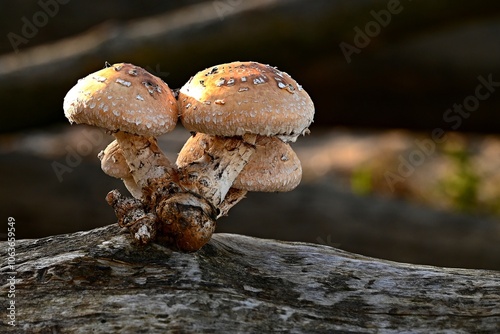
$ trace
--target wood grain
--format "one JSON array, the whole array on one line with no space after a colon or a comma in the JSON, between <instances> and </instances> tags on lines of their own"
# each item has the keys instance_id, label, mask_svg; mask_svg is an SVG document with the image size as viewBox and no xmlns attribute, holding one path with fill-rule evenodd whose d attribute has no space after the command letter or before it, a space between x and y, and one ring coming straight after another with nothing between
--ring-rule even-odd
<instances>
[{"instance_id":1,"label":"wood grain","mask_svg":"<svg viewBox=\"0 0 500 334\"><path fill-rule=\"evenodd\" d=\"M115 224L89 231L32 240L19 240L16 245L16 283L17 326L8 328L14 333L60 333L221 332L268 332L272 331L309 332L353 331L362 333L385 332L427 333L432 332L494 332L500 330L500 273L492 271L443 268L391 262L357 255L326 246L261 239L231 234L215 234L211 241L197 253L187 254L174 252L156 243L145 247L132 246L128 235ZM6 282L8 269L4 260L1 268L2 282ZM6 259L7 244L2 241L0 248L2 259ZM6 305L6 285L2 285L1 305ZM6 316L2 320L6 329Z\"/></svg>"}]
</instances>

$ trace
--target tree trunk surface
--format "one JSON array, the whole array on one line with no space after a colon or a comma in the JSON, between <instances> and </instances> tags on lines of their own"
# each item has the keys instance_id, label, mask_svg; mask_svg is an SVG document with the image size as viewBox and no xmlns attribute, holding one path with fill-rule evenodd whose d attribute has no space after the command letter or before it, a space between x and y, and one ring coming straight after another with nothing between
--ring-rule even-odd
<instances>
[{"instance_id":1,"label":"tree trunk surface","mask_svg":"<svg viewBox=\"0 0 500 334\"><path fill-rule=\"evenodd\" d=\"M326 246L302 243L267 240L231 234L215 234L210 242L197 253L177 253L157 244L141 247L132 245L128 234L114 224L89 231L32 240L17 240L15 247L15 263L8 264L8 243L0 242L2 286L1 296L3 332L26 333L127 333L184 332L190 333L257 332L281 331L314 333L335 331L413 333L448 332L500 332L500 273L493 271L445 268L398 263L357 255ZM15 327L9 325L7 306L15 300ZM15 298L7 297L13 286L6 283L11 276L15 276Z\"/></svg>"}]
</instances>

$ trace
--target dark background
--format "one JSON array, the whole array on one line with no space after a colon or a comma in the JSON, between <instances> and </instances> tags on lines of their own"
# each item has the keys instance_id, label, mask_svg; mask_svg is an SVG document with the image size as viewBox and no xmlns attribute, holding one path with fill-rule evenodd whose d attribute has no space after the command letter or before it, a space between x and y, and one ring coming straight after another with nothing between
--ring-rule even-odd
<instances>
[{"instance_id":1,"label":"dark background","mask_svg":"<svg viewBox=\"0 0 500 334\"><path fill-rule=\"evenodd\" d=\"M24 112L3 112L0 121L2 131L11 131L63 121L60 101L76 79L102 67L105 61L112 63L127 61L158 71L172 87L179 87L197 71L212 65L237 60L254 60L275 65L287 71L311 93L317 107L316 125L337 125L429 129L440 125L445 110L471 93L476 85L478 75L499 74L500 28L498 19L500 4L496 1L482 1L478 3L467 1L329 1L323 0L305 1L147 1L69 1L64 5L52 0L45 3L58 4L56 14L48 19L26 43L17 45L18 52L14 53L9 33L23 37L24 18L34 24L44 11L37 1L2 1L0 30L3 42L0 49L4 54L0 61L1 74L0 83L3 107ZM382 16L389 3L399 3L398 14L392 14L389 23L367 42L367 46L351 56L351 63L347 62L339 46L343 42L355 46L355 26L364 31L367 24L375 21L372 10ZM481 108L460 127L459 131L499 132L500 118L496 112L500 99L500 93L481 103Z\"/></svg>"},{"instance_id":2,"label":"dark background","mask_svg":"<svg viewBox=\"0 0 500 334\"><path fill-rule=\"evenodd\" d=\"M104 63L129 62L143 67L165 80L173 88L181 87L197 71L213 65L236 60L252 60L273 65L287 72L307 90L317 107L311 138L298 139L313 145L315 133L319 136L341 127L357 131L385 131L400 129L429 133L436 128L448 129L455 124L442 119L445 111L475 92L479 75L500 82L500 3L496 1L363 1L359 0L221 1L64 1L52 1L0 1L0 113L2 192L1 200L4 216L16 216L19 237L36 237L85 229L115 222L112 211L103 200L106 192L122 185L101 172L94 154L85 155L81 163L60 182L54 175L53 161L64 163L68 153L64 148L67 142L77 148L82 128L70 127L63 115L62 104L65 93L82 77L104 67ZM220 222L219 230L271 238L325 243L365 254L410 262L500 269L498 242L500 231L497 218L431 210L395 199L376 196L360 197L321 178L305 182L291 194L252 194ZM466 134L497 135L500 131L500 93L494 92L453 130ZM347 60L339 46L342 42L354 46L367 25L380 28L364 39L365 44ZM172 155L181 146L186 134L165 140ZM35 154L39 146L48 147L50 140L57 149L49 154ZM382 26L374 18L388 14L388 8L398 8ZM111 140L107 138L91 149L98 152ZM12 44L12 38L23 38L18 46Z\"/></svg>"}]
</instances>

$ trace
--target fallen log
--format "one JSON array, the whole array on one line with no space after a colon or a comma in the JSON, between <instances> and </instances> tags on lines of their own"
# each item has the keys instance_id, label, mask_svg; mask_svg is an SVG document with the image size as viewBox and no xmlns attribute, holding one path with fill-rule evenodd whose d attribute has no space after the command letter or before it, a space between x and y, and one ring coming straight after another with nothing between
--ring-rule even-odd
<instances>
[{"instance_id":1,"label":"fallen log","mask_svg":"<svg viewBox=\"0 0 500 334\"><path fill-rule=\"evenodd\" d=\"M93 0L80 3L72 1L61 7L60 14L50 18L49 24L27 43L19 45L17 54L8 39L8 33L22 34L23 18L31 20L33 13L45 15L36 1L30 6L22 2L2 7L5 49L12 52L0 55L0 98L4 112L0 113L0 131L12 131L63 122L62 100L67 91L79 78L104 67L105 63L131 62L144 68L167 81L171 88L181 87L195 72L213 65L236 60L252 60L269 63L288 72L301 83L313 97L317 112L315 125L343 125L373 128L419 128L427 131L443 125L443 113L454 102L460 103L476 85L478 75L493 75L492 82L498 82L498 51L490 45L496 45L497 17L500 10L500 2L491 0L478 4L465 0L443 1L440 6L447 11L436 10L435 1L337 0L266 0L238 1L234 0L161 2L155 1L140 4L124 4L115 0L104 3ZM481 103L481 117L474 117L461 124L460 131L498 132L500 121L497 115L499 94L492 94L487 103ZM389 2L399 13L385 18ZM91 17L82 17L81 13L92 11L96 8L100 11ZM374 15L390 22L378 25ZM365 33L366 28L379 30L374 37L372 32ZM373 110L384 110L383 118ZM155 15L144 17L153 11Z\"/></svg>"},{"instance_id":2,"label":"fallen log","mask_svg":"<svg viewBox=\"0 0 500 334\"><path fill-rule=\"evenodd\" d=\"M215 234L210 242L197 253L178 253L156 244L141 247L132 245L128 235L115 224L93 230L32 240L18 240L15 245L15 262L8 262L8 243L0 243L2 285L1 300L3 329L16 333L68 333L207 332L268 332L272 331L311 332L351 331L360 332L407 332L418 333L441 332L498 332L500 328L500 272L482 270L454 269L398 263L366 257L321 245L260 239L232 234ZM10 327L7 306L15 300L15 327ZM11 276L15 276L15 285L6 283ZM15 297L6 297L14 287Z\"/></svg>"}]
</instances>

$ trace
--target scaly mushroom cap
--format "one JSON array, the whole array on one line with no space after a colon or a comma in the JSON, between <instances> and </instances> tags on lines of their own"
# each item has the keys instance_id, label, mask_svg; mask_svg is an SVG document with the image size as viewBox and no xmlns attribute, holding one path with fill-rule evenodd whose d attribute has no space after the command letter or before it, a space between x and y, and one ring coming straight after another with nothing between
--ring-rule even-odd
<instances>
[{"instance_id":1,"label":"scaly mushroom cap","mask_svg":"<svg viewBox=\"0 0 500 334\"><path fill-rule=\"evenodd\" d=\"M246 165L235 180L233 184L233 188L249 191L272 192L283 192L290 191L297 187L301 180L302 174L301 162L289 144L285 143L279 139L274 137L262 137L258 136L256 140L256 150Z\"/></svg>"},{"instance_id":2,"label":"scaly mushroom cap","mask_svg":"<svg viewBox=\"0 0 500 334\"><path fill-rule=\"evenodd\" d=\"M301 86L286 73L268 65L264 65L256 62L234 62L211 67L199 72L188 81L181 89L179 93L179 110L182 123L187 130L222 136L241 136L248 133L266 136L279 136L286 141L295 141L298 136L306 131L313 120L314 112L314 105L309 96Z\"/></svg>"},{"instance_id":3,"label":"scaly mushroom cap","mask_svg":"<svg viewBox=\"0 0 500 334\"><path fill-rule=\"evenodd\" d=\"M275 137L270 137L258 136L255 143L256 149L247 164L240 173L233 183L232 187L238 189L249 191L272 192L278 191L283 192L292 190L301 182L302 170L300 161L290 145ZM182 168L193 162L203 160L205 153L206 143L217 137L198 132L196 135L189 138L180 152L176 162L177 166Z\"/></svg>"},{"instance_id":4,"label":"scaly mushroom cap","mask_svg":"<svg viewBox=\"0 0 500 334\"><path fill-rule=\"evenodd\" d=\"M112 177L119 178L127 178L131 176L130 169L125 158L121 149L117 141L113 140L103 151L100 152L98 156L101 161L101 169L108 175Z\"/></svg>"},{"instance_id":5,"label":"scaly mushroom cap","mask_svg":"<svg viewBox=\"0 0 500 334\"><path fill-rule=\"evenodd\" d=\"M68 92L64 99L64 106L65 116L73 123L82 123L100 127L113 131L123 131L146 136L157 136L169 132L175 127L178 117L177 102L170 88L159 78L151 74L142 68L131 64L119 63L91 74L79 80L77 84Z\"/></svg>"}]
</instances>

